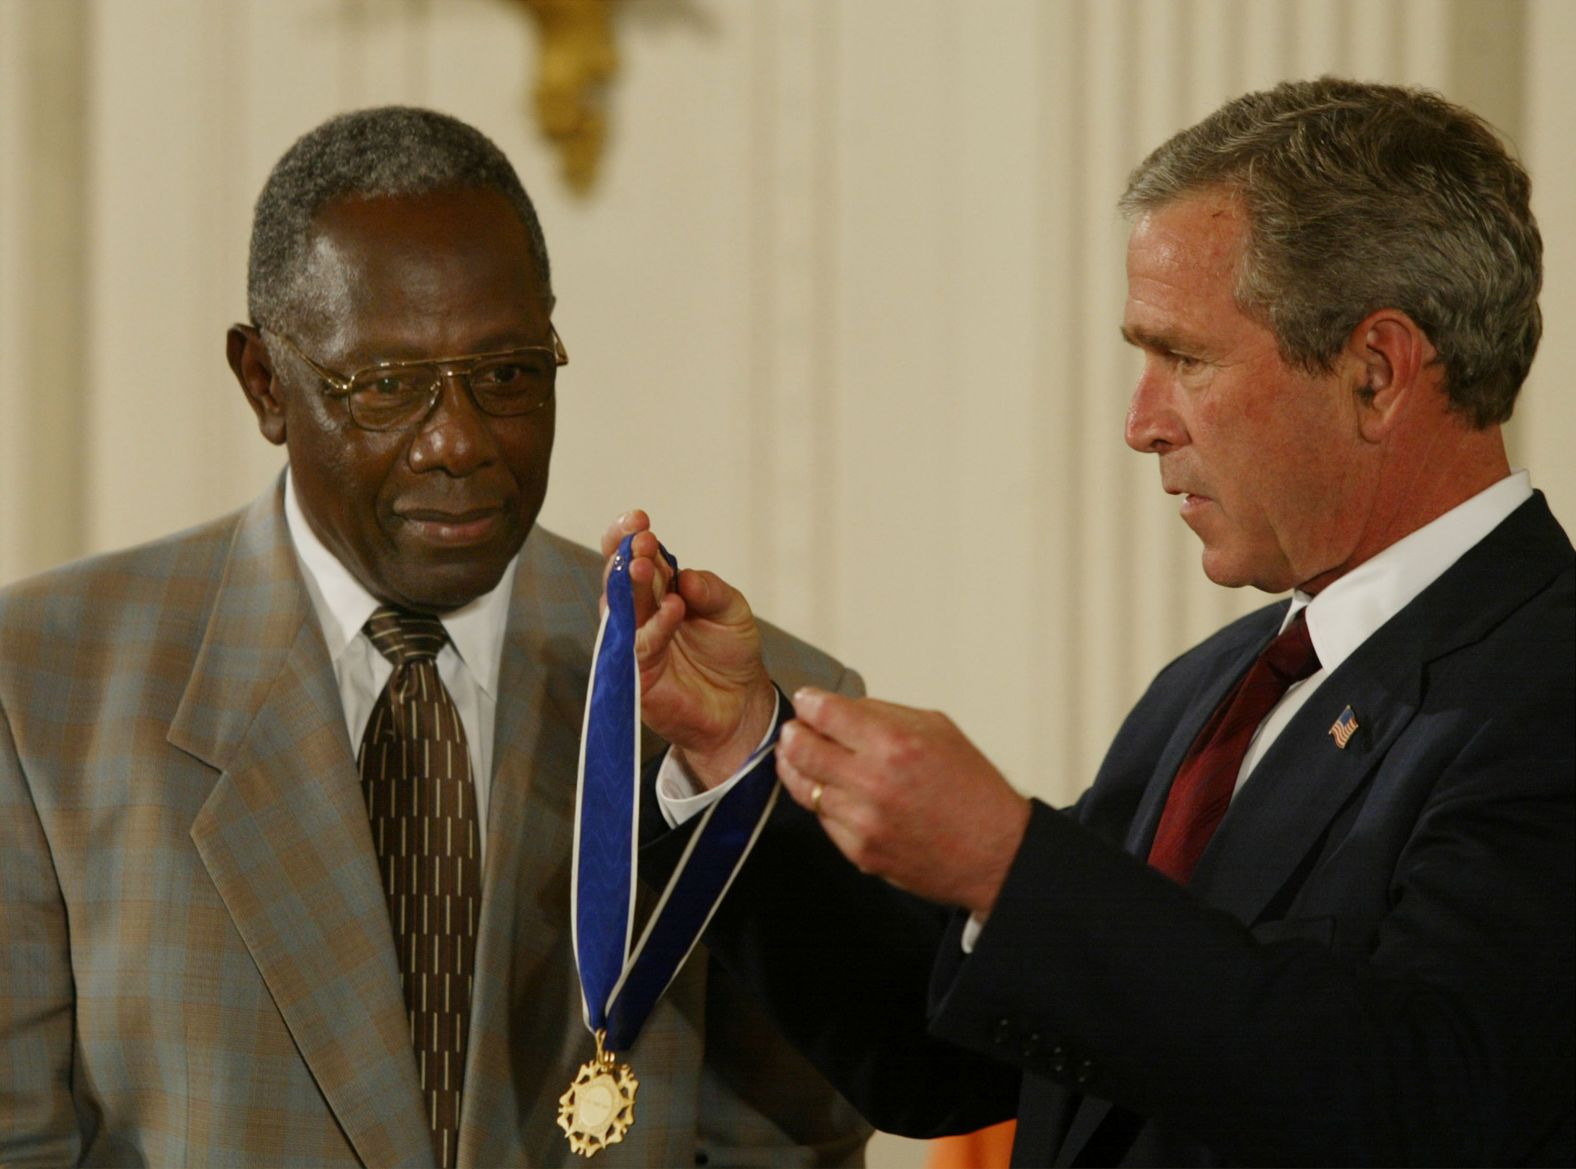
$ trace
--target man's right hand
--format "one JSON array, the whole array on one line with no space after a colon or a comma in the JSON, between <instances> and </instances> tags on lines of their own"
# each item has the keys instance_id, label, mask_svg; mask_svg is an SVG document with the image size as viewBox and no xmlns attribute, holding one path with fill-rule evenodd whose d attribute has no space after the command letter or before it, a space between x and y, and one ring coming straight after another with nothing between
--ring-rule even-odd
<instances>
[{"instance_id":1,"label":"man's right hand","mask_svg":"<svg viewBox=\"0 0 1576 1169\"><path fill-rule=\"evenodd\" d=\"M744 596L714 573L687 569L674 576L645 513L638 509L623 514L605 531L600 547L608 562L625 536L633 534L630 574L636 609L636 654L640 672L643 722L677 749L693 778L710 789L736 773L769 730L776 710L776 694L762 661L759 632Z\"/></svg>"}]
</instances>

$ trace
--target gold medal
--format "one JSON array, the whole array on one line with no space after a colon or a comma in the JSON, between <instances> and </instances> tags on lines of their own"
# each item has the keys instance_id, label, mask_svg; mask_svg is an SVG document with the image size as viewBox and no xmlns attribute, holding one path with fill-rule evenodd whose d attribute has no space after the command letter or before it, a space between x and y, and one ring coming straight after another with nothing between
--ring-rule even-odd
<instances>
[{"instance_id":1,"label":"gold medal","mask_svg":"<svg viewBox=\"0 0 1576 1169\"><path fill-rule=\"evenodd\" d=\"M627 1065L617 1063L613 1054L604 1050L605 1031L598 1029L595 1033L596 1055L582 1066L566 1092L561 1096L558 1123L565 1132L572 1151L588 1158L607 1146L621 1141L634 1121L634 1105L638 1082Z\"/></svg>"}]
</instances>

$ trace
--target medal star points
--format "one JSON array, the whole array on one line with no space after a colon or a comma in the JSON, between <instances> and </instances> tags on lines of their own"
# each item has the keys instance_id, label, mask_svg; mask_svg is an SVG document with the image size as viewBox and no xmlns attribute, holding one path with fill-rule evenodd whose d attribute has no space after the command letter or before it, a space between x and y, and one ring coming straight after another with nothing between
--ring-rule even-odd
<instances>
[{"instance_id":1,"label":"medal star points","mask_svg":"<svg viewBox=\"0 0 1576 1169\"><path fill-rule=\"evenodd\" d=\"M621 1141L633 1123L635 1098L638 1082L628 1066L616 1062L599 1051L598 1055L584 1064L567 1090L560 1098L558 1124L564 1130L572 1152L589 1158L607 1146Z\"/></svg>"}]
</instances>

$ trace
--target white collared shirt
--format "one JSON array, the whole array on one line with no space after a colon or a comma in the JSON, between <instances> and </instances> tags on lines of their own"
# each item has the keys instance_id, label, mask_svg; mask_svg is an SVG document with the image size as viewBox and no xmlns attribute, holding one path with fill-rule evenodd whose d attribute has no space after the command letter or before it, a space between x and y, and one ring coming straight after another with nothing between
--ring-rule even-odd
<instances>
[{"instance_id":1,"label":"white collared shirt","mask_svg":"<svg viewBox=\"0 0 1576 1169\"><path fill-rule=\"evenodd\" d=\"M723 783L711 789L705 789L691 773L676 749L669 748L660 764L656 781L656 790L659 808L670 827L677 827L702 812L712 804L722 799L751 769L742 767ZM782 696L779 692L774 698L774 710L771 722L756 748L757 752L771 741L781 715Z\"/></svg>"},{"instance_id":2,"label":"white collared shirt","mask_svg":"<svg viewBox=\"0 0 1576 1169\"><path fill-rule=\"evenodd\" d=\"M1295 591L1282 630L1306 607L1309 633L1320 662L1320 670L1293 685L1261 723L1245 755L1237 780L1237 791L1272 744L1326 678L1360 646L1533 495L1528 472L1519 469L1342 575L1310 600L1307 594Z\"/></svg>"},{"instance_id":3,"label":"white collared shirt","mask_svg":"<svg viewBox=\"0 0 1576 1169\"><path fill-rule=\"evenodd\" d=\"M357 752L373 708L394 669L372 644L362 628L380 604L318 538L302 512L287 469L284 501L287 526L329 653L341 699L352 752ZM464 725L475 790L480 847L484 855L500 663L517 555L493 590L439 618L450 639L437 656L437 668Z\"/></svg>"},{"instance_id":4,"label":"white collared shirt","mask_svg":"<svg viewBox=\"0 0 1576 1169\"><path fill-rule=\"evenodd\" d=\"M1257 729L1238 773L1234 794L1240 791L1254 767L1316 690L1353 652L1533 495L1527 471L1515 471L1338 578L1313 598L1296 590L1281 627L1282 631L1305 608L1309 633L1320 662L1320 670L1290 688ZM961 948L971 953L986 921L972 914L962 933Z\"/></svg>"}]
</instances>

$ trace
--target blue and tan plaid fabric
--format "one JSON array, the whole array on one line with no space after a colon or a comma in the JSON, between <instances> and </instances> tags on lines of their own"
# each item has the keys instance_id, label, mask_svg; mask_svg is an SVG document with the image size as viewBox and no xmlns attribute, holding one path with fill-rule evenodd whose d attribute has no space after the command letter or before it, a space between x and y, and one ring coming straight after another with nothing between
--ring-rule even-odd
<instances>
[{"instance_id":1,"label":"blue and tan plaid fabric","mask_svg":"<svg viewBox=\"0 0 1576 1169\"><path fill-rule=\"evenodd\" d=\"M74 565L0 592L0 1164L431 1166L433 1156L364 801L329 662L287 537L278 487L239 514L156 544ZM595 554L537 530L521 556L502 666L472 1012L458 1150L460 1166L571 1164L572 1157L555 1122L559 1096L589 1052L569 947L568 889L577 741L602 565ZM698 951L630 1056L642 1083L637 1123L626 1141L598 1158L603 1165L844 1163L858 1158L867 1129L765 1026L753 1007ZM858 689L858 679L811 649L768 630L768 655L779 681Z\"/></svg>"}]
</instances>

